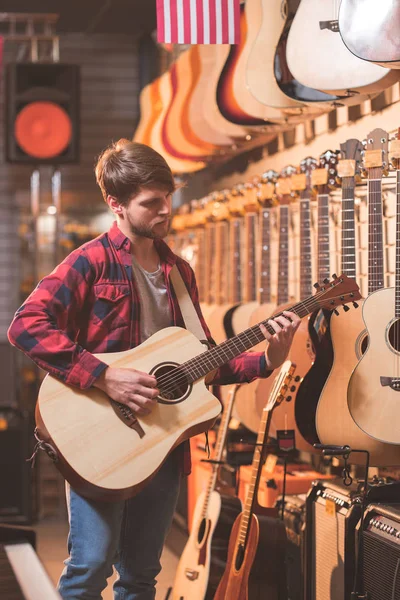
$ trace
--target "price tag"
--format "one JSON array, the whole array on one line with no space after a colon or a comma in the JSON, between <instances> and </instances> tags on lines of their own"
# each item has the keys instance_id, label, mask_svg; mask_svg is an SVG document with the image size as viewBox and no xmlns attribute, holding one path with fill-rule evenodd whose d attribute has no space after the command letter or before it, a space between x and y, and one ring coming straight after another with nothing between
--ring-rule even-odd
<instances>
[{"instance_id":1,"label":"price tag","mask_svg":"<svg viewBox=\"0 0 400 600\"><path fill-rule=\"evenodd\" d=\"M291 193L292 185L291 187L291 182L290 178L280 178L277 183L276 185L277 191L278 194L283 195L287 195Z\"/></svg>"},{"instance_id":2,"label":"price tag","mask_svg":"<svg viewBox=\"0 0 400 600\"><path fill-rule=\"evenodd\" d=\"M275 185L269 182L267 183L262 184L262 194L265 200L266 199L271 199L274 197L275 189Z\"/></svg>"},{"instance_id":3,"label":"price tag","mask_svg":"<svg viewBox=\"0 0 400 600\"><path fill-rule=\"evenodd\" d=\"M323 185L327 184L328 180L328 170L324 168L319 168L312 171L311 176L311 181L312 185Z\"/></svg>"},{"instance_id":4,"label":"price tag","mask_svg":"<svg viewBox=\"0 0 400 600\"><path fill-rule=\"evenodd\" d=\"M369 150L365 152L364 163L366 168L382 167L383 163L383 153L381 149L376 149L378 150Z\"/></svg>"},{"instance_id":5,"label":"price tag","mask_svg":"<svg viewBox=\"0 0 400 600\"><path fill-rule=\"evenodd\" d=\"M355 176L356 163L355 160L349 159L344 159L339 161L337 169L338 175L340 177L351 177Z\"/></svg>"},{"instance_id":6,"label":"price tag","mask_svg":"<svg viewBox=\"0 0 400 600\"><path fill-rule=\"evenodd\" d=\"M400 158L400 140L392 140L390 144L390 157L393 158Z\"/></svg>"},{"instance_id":7,"label":"price tag","mask_svg":"<svg viewBox=\"0 0 400 600\"><path fill-rule=\"evenodd\" d=\"M279 451L285 453L292 452L295 448L295 430L277 430L276 433L278 443Z\"/></svg>"},{"instance_id":8,"label":"price tag","mask_svg":"<svg viewBox=\"0 0 400 600\"><path fill-rule=\"evenodd\" d=\"M333 500L329 499L326 499L325 510L326 513L330 516L336 517L336 504Z\"/></svg>"},{"instance_id":9,"label":"price tag","mask_svg":"<svg viewBox=\"0 0 400 600\"><path fill-rule=\"evenodd\" d=\"M292 183L292 189L296 190L297 191L301 191L306 189L306 176L303 172L303 174L300 174L292 175L291 179Z\"/></svg>"},{"instance_id":10,"label":"price tag","mask_svg":"<svg viewBox=\"0 0 400 600\"><path fill-rule=\"evenodd\" d=\"M277 456L273 454L269 454L267 457L264 467L264 471L268 474L272 474L274 473L278 458Z\"/></svg>"}]
</instances>

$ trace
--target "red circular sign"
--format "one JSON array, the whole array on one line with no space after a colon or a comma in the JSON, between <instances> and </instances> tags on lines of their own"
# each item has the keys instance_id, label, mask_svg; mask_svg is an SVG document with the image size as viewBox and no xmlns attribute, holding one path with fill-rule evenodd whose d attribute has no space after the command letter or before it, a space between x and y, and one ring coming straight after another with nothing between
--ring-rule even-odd
<instances>
[{"instance_id":1,"label":"red circular sign","mask_svg":"<svg viewBox=\"0 0 400 600\"><path fill-rule=\"evenodd\" d=\"M34 102L25 106L19 113L15 122L15 136L18 144L24 152L33 157L41 159L48 159L57 156L65 150L71 140L72 134L72 126L70 118L66 111L57 104L50 102Z\"/></svg>"}]
</instances>

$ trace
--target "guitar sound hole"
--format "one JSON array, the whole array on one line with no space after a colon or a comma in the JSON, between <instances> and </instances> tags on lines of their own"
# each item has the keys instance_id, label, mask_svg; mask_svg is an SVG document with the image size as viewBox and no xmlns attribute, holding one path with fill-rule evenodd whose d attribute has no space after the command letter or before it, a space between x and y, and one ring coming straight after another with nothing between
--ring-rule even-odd
<instances>
[{"instance_id":1,"label":"guitar sound hole","mask_svg":"<svg viewBox=\"0 0 400 600\"><path fill-rule=\"evenodd\" d=\"M239 571L243 563L244 555L244 548L242 544L239 547L236 555L235 566L236 571Z\"/></svg>"},{"instance_id":2,"label":"guitar sound hole","mask_svg":"<svg viewBox=\"0 0 400 600\"><path fill-rule=\"evenodd\" d=\"M203 518L200 524L200 526L198 532L198 543L200 544L202 541L204 537L206 529L206 519Z\"/></svg>"},{"instance_id":3,"label":"guitar sound hole","mask_svg":"<svg viewBox=\"0 0 400 600\"><path fill-rule=\"evenodd\" d=\"M369 336L367 335L365 335L361 343L361 352L363 355L366 351L368 347L369 341Z\"/></svg>"},{"instance_id":4,"label":"guitar sound hole","mask_svg":"<svg viewBox=\"0 0 400 600\"><path fill-rule=\"evenodd\" d=\"M388 336L389 342L392 347L393 348L398 352L400 352L400 319L398 319L392 323L389 329Z\"/></svg>"},{"instance_id":5,"label":"guitar sound hole","mask_svg":"<svg viewBox=\"0 0 400 600\"><path fill-rule=\"evenodd\" d=\"M157 401L162 404L175 404L183 401L188 397L192 389L192 384L188 383L185 373L179 364L170 362L171 363L163 363L153 368L149 373L157 378L158 388L160 391Z\"/></svg>"}]
</instances>

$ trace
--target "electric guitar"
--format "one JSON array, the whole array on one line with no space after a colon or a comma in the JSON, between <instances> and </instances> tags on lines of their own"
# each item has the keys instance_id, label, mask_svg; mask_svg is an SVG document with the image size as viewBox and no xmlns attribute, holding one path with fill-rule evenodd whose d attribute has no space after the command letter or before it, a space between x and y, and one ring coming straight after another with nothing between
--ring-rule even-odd
<instances>
[{"instance_id":1,"label":"electric guitar","mask_svg":"<svg viewBox=\"0 0 400 600\"><path fill-rule=\"evenodd\" d=\"M359 360L368 346L368 338L361 310L339 314L331 313L330 328L334 357L333 365L318 402L316 414L316 427L320 443L327 445L348 445L352 448L367 449L370 454L370 464L383 466L400 464L400 448L393 445L381 443L367 435L356 425L349 411L347 401L347 391L350 377ZM342 185L342 271L352 278L356 278L355 200L355 190L356 182L361 180L362 155L363 149L361 142L355 139L348 139L341 147L341 159L338 166L338 170ZM370 222L378 225L377 231L371 226L369 238L369 250L375 257L383 255L383 241L381 231L382 207L378 196L378 202L370 184L369 189L371 197L368 203L370 214ZM349 459L354 463L365 463L364 456L354 452ZM369 287L373 290L376 284L375 272L369 272Z\"/></svg>"},{"instance_id":2,"label":"electric guitar","mask_svg":"<svg viewBox=\"0 0 400 600\"><path fill-rule=\"evenodd\" d=\"M159 331L137 347L123 352L98 354L99 360L119 368L133 368L156 376L159 393L157 405L150 415L138 418L124 405L117 404L98 388L82 390L69 386L48 374L41 385L36 409L37 435L61 472L77 491L89 497L114 500L128 498L134 495L155 475L170 452L183 441L208 429L213 425L221 410L220 402L207 390L204 381L206 375L262 341L264 337L258 325L206 351L202 342L190 332L180 327L170 327ZM322 285L316 294L293 306L292 310L302 318L320 308L332 309L360 298L359 289L356 283L344 275ZM272 327L265 321L266 328L274 335Z\"/></svg>"},{"instance_id":3,"label":"electric guitar","mask_svg":"<svg viewBox=\"0 0 400 600\"><path fill-rule=\"evenodd\" d=\"M396 171L396 269L395 288L380 289L369 295L363 306L363 315L369 338L369 345L352 374L348 389L348 406L354 420L364 432L378 440L392 444L400 444L400 433L397 426L398 404L400 385L400 318L400 142L398 138L391 144L390 155ZM368 148L373 147L371 151L367 150L365 159L369 172L369 184L378 196L381 197L381 181L383 168L388 166L388 155L386 151L388 140L387 133L380 130L374 130L379 136L379 141L370 133L368 137ZM383 263L377 255L373 253L369 268L383 275ZM372 227L376 228L376 224L373 220Z\"/></svg>"},{"instance_id":4,"label":"electric guitar","mask_svg":"<svg viewBox=\"0 0 400 600\"><path fill-rule=\"evenodd\" d=\"M218 431L211 471L206 489L198 498L195 507L190 535L179 561L171 596L172 600L212 600L225 566L227 557L229 535L233 524L236 518L241 511L241 501L236 497L222 493L218 488L218 474L227 435L229 423L236 394L239 386L235 385L230 387L228 399L225 405Z\"/></svg>"},{"instance_id":5,"label":"electric guitar","mask_svg":"<svg viewBox=\"0 0 400 600\"><path fill-rule=\"evenodd\" d=\"M277 512L273 509L261 509L257 499L261 473L266 446L268 440L271 415L274 407L284 401L295 371L295 366L290 361L286 361L281 368L276 377L267 403L263 411L258 433L256 446L253 457L251 482L246 498L244 510L237 518L234 524L229 542L228 557L226 568L213 600L251 600L261 598L276 598L276 589L279 585L277 565L282 564L284 560L286 543L286 534L283 522L273 518ZM269 530L271 526L275 526L274 536Z\"/></svg>"}]
</instances>

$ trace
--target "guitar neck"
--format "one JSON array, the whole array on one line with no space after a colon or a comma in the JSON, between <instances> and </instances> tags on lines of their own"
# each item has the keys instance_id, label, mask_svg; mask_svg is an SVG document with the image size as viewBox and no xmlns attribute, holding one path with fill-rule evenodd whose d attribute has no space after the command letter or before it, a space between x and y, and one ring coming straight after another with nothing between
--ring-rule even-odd
<instances>
[{"instance_id":1,"label":"guitar neck","mask_svg":"<svg viewBox=\"0 0 400 600\"><path fill-rule=\"evenodd\" d=\"M241 289L242 285L241 280L242 271L241 258L241 241L242 217L238 217L231 220L229 236L230 236L231 268L232 278L230 284L229 300L231 304L237 304L241 302Z\"/></svg>"},{"instance_id":2,"label":"guitar neck","mask_svg":"<svg viewBox=\"0 0 400 600\"><path fill-rule=\"evenodd\" d=\"M245 261L244 265L245 275L244 302L252 302L256 300L256 273L257 271L255 247L256 243L257 213L246 213L245 218L245 231L246 235L245 252Z\"/></svg>"},{"instance_id":3,"label":"guitar neck","mask_svg":"<svg viewBox=\"0 0 400 600\"><path fill-rule=\"evenodd\" d=\"M221 305L227 302L228 278L229 271L227 257L228 259L229 229L229 225L227 221L222 221L217 223L216 234L216 252L215 261L217 265L218 273L215 284L215 300L217 304Z\"/></svg>"},{"instance_id":4,"label":"guitar neck","mask_svg":"<svg viewBox=\"0 0 400 600\"><path fill-rule=\"evenodd\" d=\"M330 277L330 242L329 219L329 196L327 192L322 194L318 194L318 201L317 199L318 207L318 281L322 281L325 279Z\"/></svg>"},{"instance_id":5,"label":"guitar neck","mask_svg":"<svg viewBox=\"0 0 400 600\"><path fill-rule=\"evenodd\" d=\"M206 242L205 265L205 272L206 290L205 299L208 304L213 304L215 300L215 262L214 262L216 246L216 223L208 223L206 226Z\"/></svg>"},{"instance_id":6,"label":"guitar neck","mask_svg":"<svg viewBox=\"0 0 400 600\"><path fill-rule=\"evenodd\" d=\"M209 478L206 490L202 513L203 518L207 517L210 498L215 488L218 476L219 464L221 462L226 439L234 402L237 391L240 386L236 385L231 387L229 395L229 399L225 405L224 408L218 431L216 443L213 459L216 462L212 464L212 471Z\"/></svg>"},{"instance_id":7,"label":"guitar neck","mask_svg":"<svg viewBox=\"0 0 400 600\"><path fill-rule=\"evenodd\" d=\"M356 277L356 255L355 232L355 178L352 176L342 178L342 222L341 226L342 258L341 262L342 268L342 272L348 276L354 278Z\"/></svg>"},{"instance_id":8,"label":"guitar neck","mask_svg":"<svg viewBox=\"0 0 400 600\"><path fill-rule=\"evenodd\" d=\"M381 166L368 169L368 230L369 234L368 245L368 294L384 287L383 229L382 183L383 170Z\"/></svg>"},{"instance_id":9,"label":"guitar neck","mask_svg":"<svg viewBox=\"0 0 400 600\"><path fill-rule=\"evenodd\" d=\"M311 242L311 217L310 194L308 190L301 191L300 208L300 297L305 298L311 294L312 288L312 265Z\"/></svg>"},{"instance_id":10,"label":"guitar neck","mask_svg":"<svg viewBox=\"0 0 400 600\"><path fill-rule=\"evenodd\" d=\"M278 289L277 302L278 306L289 303L289 223L289 205L281 205L279 211L279 242L278 265Z\"/></svg>"},{"instance_id":11,"label":"guitar neck","mask_svg":"<svg viewBox=\"0 0 400 600\"><path fill-rule=\"evenodd\" d=\"M260 218L260 247L261 251L260 264L260 271L258 297L259 304L266 304L271 302L271 251L270 247L271 229L271 209L265 208L261 211Z\"/></svg>"},{"instance_id":12,"label":"guitar neck","mask_svg":"<svg viewBox=\"0 0 400 600\"><path fill-rule=\"evenodd\" d=\"M400 317L400 170L397 168L396 175L396 264L395 287L395 317L398 318Z\"/></svg>"}]
</instances>

